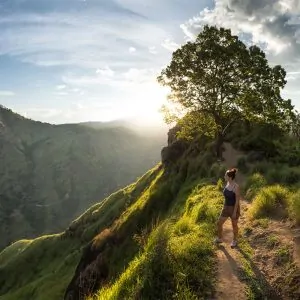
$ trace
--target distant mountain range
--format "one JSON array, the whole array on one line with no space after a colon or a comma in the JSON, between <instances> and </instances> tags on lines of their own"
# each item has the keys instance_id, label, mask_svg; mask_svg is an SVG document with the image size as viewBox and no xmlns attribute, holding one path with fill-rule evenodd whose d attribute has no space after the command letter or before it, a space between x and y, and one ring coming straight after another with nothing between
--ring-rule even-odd
<instances>
[{"instance_id":1,"label":"distant mountain range","mask_svg":"<svg viewBox=\"0 0 300 300\"><path fill-rule=\"evenodd\" d=\"M160 161L160 151L167 141L167 130L163 128L139 128L134 124L127 121L99 122L90 122L75 124L52 125L27 119L2 106L0 106L0 159L1 163L0 174L0 249L16 240L24 238L31 238L39 235L60 231L73 219L77 217L88 207L118 189L130 183Z\"/></svg>"}]
</instances>

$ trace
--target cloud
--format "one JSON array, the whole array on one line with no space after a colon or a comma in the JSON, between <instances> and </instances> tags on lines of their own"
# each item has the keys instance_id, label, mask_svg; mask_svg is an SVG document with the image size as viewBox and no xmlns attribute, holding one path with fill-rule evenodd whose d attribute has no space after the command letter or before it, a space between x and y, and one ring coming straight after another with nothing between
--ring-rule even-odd
<instances>
[{"instance_id":1,"label":"cloud","mask_svg":"<svg viewBox=\"0 0 300 300\"><path fill-rule=\"evenodd\" d=\"M155 55L155 54L159 53L158 52L155 46L150 46L148 49L150 53Z\"/></svg>"},{"instance_id":2,"label":"cloud","mask_svg":"<svg viewBox=\"0 0 300 300\"><path fill-rule=\"evenodd\" d=\"M130 53L135 53L136 52L136 48L132 47L130 47L129 50Z\"/></svg>"},{"instance_id":3,"label":"cloud","mask_svg":"<svg viewBox=\"0 0 300 300\"><path fill-rule=\"evenodd\" d=\"M177 49L180 45L176 43L169 38L168 38L164 40L162 44L162 48L163 47L168 50L172 52Z\"/></svg>"},{"instance_id":4,"label":"cloud","mask_svg":"<svg viewBox=\"0 0 300 300\"><path fill-rule=\"evenodd\" d=\"M78 67L87 69L98 68L109 63L113 67L121 65L129 65L139 58L133 57L129 54L136 53L137 48L145 49L143 58L147 58L148 51L147 50L149 44L154 45L167 38L169 34L163 29L147 19L143 19L138 15L129 15L125 13L119 17L122 22L122 27L115 20L115 14L102 14L98 11L94 11L88 10L83 13L74 11L72 14L61 12L51 12L43 14L31 13L15 13L8 16L0 16L0 25L2 28L0 31L0 55L8 55L23 62L45 67L62 66ZM101 17L99 20L99 13Z\"/></svg>"},{"instance_id":5,"label":"cloud","mask_svg":"<svg viewBox=\"0 0 300 300\"><path fill-rule=\"evenodd\" d=\"M215 0L215 6L212 8L206 8L180 26L186 36L186 39L194 39L201 30L205 24L214 25L231 29L233 33L239 35L242 40L248 45L255 44L259 45L266 53L271 65L280 64L290 73L287 76L288 82L284 91L284 95L288 97L293 96L300 83L298 74L291 74L300 70L300 3L298 0ZM292 99L293 103L300 107L299 99Z\"/></svg>"},{"instance_id":6,"label":"cloud","mask_svg":"<svg viewBox=\"0 0 300 300\"><path fill-rule=\"evenodd\" d=\"M101 75L104 76L113 77L115 72L111 69L109 67L105 67L105 68L100 69L102 68L100 68L96 70L96 73Z\"/></svg>"},{"instance_id":7,"label":"cloud","mask_svg":"<svg viewBox=\"0 0 300 300\"><path fill-rule=\"evenodd\" d=\"M300 35L300 25L298 13L299 13L299 1L289 0L216 0L214 9L206 9L202 11L196 16L190 19L185 23L180 26L187 36L191 38L198 34L204 24L216 25L229 28L236 34L246 33L251 35L251 42L262 45L268 53L275 56L282 55L283 59L292 54L294 58L298 58L300 51L299 39Z\"/></svg>"},{"instance_id":8,"label":"cloud","mask_svg":"<svg viewBox=\"0 0 300 300\"><path fill-rule=\"evenodd\" d=\"M70 94L67 92L55 92L54 95L59 96L66 96Z\"/></svg>"},{"instance_id":9,"label":"cloud","mask_svg":"<svg viewBox=\"0 0 300 300\"><path fill-rule=\"evenodd\" d=\"M58 90L62 90L66 89L67 86L65 85L57 85L56 88Z\"/></svg>"},{"instance_id":10,"label":"cloud","mask_svg":"<svg viewBox=\"0 0 300 300\"><path fill-rule=\"evenodd\" d=\"M15 96L15 93L13 91L5 90L0 90L0 97L10 97Z\"/></svg>"},{"instance_id":11,"label":"cloud","mask_svg":"<svg viewBox=\"0 0 300 300\"><path fill-rule=\"evenodd\" d=\"M118 88L131 88L135 85L139 85L144 83L155 82L158 71L153 68L137 69L139 68L130 68L118 73L117 74L113 73L113 76L108 76L106 71L100 72L96 72L96 74L89 75L85 75L65 74L62 78L62 80L65 84L73 86L86 87L98 86L103 85L107 87Z\"/></svg>"}]
</instances>

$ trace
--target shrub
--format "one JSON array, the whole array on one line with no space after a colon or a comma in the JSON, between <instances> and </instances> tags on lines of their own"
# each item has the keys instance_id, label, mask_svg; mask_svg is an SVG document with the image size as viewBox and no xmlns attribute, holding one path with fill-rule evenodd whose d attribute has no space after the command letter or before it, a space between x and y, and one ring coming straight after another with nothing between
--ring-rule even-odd
<instances>
[{"instance_id":1,"label":"shrub","mask_svg":"<svg viewBox=\"0 0 300 300\"><path fill-rule=\"evenodd\" d=\"M287 172L285 178L285 183L287 184L291 184L289 185L295 184L300 181L300 170L298 169L294 169L290 168Z\"/></svg>"},{"instance_id":2,"label":"shrub","mask_svg":"<svg viewBox=\"0 0 300 300\"><path fill-rule=\"evenodd\" d=\"M250 217L256 218L267 217L272 217L276 213L278 213L278 209L283 206L283 207L287 207L288 203L288 199L290 194L287 189L279 185L274 185L276 186L271 186L265 187L254 197L253 203L249 210Z\"/></svg>"},{"instance_id":3,"label":"shrub","mask_svg":"<svg viewBox=\"0 0 300 300\"><path fill-rule=\"evenodd\" d=\"M280 183L285 184L292 185L300 181L300 170L296 168L291 168L287 166L281 166L269 170L266 175L270 183Z\"/></svg>"},{"instance_id":4,"label":"shrub","mask_svg":"<svg viewBox=\"0 0 300 300\"><path fill-rule=\"evenodd\" d=\"M226 167L222 164L215 162L217 163L212 164L210 170L210 174L211 176L216 178L217 180L224 177L224 175L226 171Z\"/></svg>"},{"instance_id":5,"label":"shrub","mask_svg":"<svg viewBox=\"0 0 300 300\"><path fill-rule=\"evenodd\" d=\"M241 172L246 173L248 172L248 169L246 156L242 156L240 157L239 158L237 163L237 167Z\"/></svg>"},{"instance_id":6,"label":"shrub","mask_svg":"<svg viewBox=\"0 0 300 300\"><path fill-rule=\"evenodd\" d=\"M300 225L300 188L299 190L292 194L290 198L289 197L288 210L289 216L293 221L294 219L296 223Z\"/></svg>"},{"instance_id":7,"label":"shrub","mask_svg":"<svg viewBox=\"0 0 300 300\"><path fill-rule=\"evenodd\" d=\"M269 168L273 168L273 165L269 162L265 160L261 160L263 161L260 161L254 164L251 170L252 173L259 173L264 175L265 174L271 169Z\"/></svg>"},{"instance_id":8,"label":"shrub","mask_svg":"<svg viewBox=\"0 0 300 300\"><path fill-rule=\"evenodd\" d=\"M217 182L217 189L220 191L224 190L223 189L224 183L222 179L220 177Z\"/></svg>"},{"instance_id":9,"label":"shrub","mask_svg":"<svg viewBox=\"0 0 300 300\"><path fill-rule=\"evenodd\" d=\"M244 192L246 199L252 199L258 193L260 189L266 185L267 183L264 177L259 173L254 173L253 175L247 178L244 188Z\"/></svg>"},{"instance_id":10,"label":"shrub","mask_svg":"<svg viewBox=\"0 0 300 300\"><path fill-rule=\"evenodd\" d=\"M194 222L188 217L182 217L174 226L174 234L178 236L184 235L196 230L196 226Z\"/></svg>"}]
</instances>

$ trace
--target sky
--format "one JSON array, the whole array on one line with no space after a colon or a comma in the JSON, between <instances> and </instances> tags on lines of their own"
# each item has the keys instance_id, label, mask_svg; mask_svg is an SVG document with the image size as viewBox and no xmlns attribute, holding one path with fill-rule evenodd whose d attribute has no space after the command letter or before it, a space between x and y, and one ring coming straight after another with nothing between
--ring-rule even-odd
<instances>
[{"instance_id":1,"label":"sky","mask_svg":"<svg viewBox=\"0 0 300 300\"><path fill-rule=\"evenodd\" d=\"M291 99L296 108L300 108L300 42L300 1L294 0L121 0L0 0L0 104L32 119L56 124L89 121L107 121L118 119L135 118L144 122L162 122L162 117L158 110L166 99L167 91L157 83L156 78L164 67L170 62L172 52L186 42L195 38L204 24L216 25L229 28L247 44L257 44L264 49L271 64L280 64L286 69L288 82L282 96Z\"/></svg>"}]
</instances>

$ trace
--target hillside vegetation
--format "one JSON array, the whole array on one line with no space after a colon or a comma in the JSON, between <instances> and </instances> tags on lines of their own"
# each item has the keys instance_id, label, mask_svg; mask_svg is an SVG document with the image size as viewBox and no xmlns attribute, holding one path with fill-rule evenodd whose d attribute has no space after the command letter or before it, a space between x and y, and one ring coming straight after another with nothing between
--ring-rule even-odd
<instances>
[{"instance_id":1,"label":"hillside vegetation","mask_svg":"<svg viewBox=\"0 0 300 300\"><path fill-rule=\"evenodd\" d=\"M116 190L129 184L159 162L159 152L165 143L165 133L152 132L139 134L130 129L112 124L107 125L102 123L94 124L95 129L89 124L52 125L33 121L24 118L0 106L0 158L1 162L0 175L0 249L12 242L21 239L35 237L42 234L58 232L64 229L71 220L78 216L99 199L106 197Z\"/></svg>"},{"instance_id":2,"label":"hillside vegetation","mask_svg":"<svg viewBox=\"0 0 300 300\"><path fill-rule=\"evenodd\" d=\"M0 255L0 300L19 299L62 299L65 294L65 299L84 299L84 295L94 295L93 299L206 299L213 298L216 289L217 257L213 240L215 232L215 223L223 203L221 191L225 164L217 162L217 158L212 154L213 145L212 140L202 138L188 144L182 144L182 151L177 153L176 161L170 161L171 156L165 158L165 162L170 164L159 165L148 172L135 183L113 194L103 201L93 206L75 221L61 234L43 237L33 240L22 240L5 249ZM299 221L299 184L277 181L263 173L251 172L243 187L247 200L252 202L247 212L248 222L243 229L248 235L242 238L241 243L250 253L251 229L266 225L266 220L281 219L296 225ZM289 270L291 283L286 292L286 283L274 284L273 289L281 291L289 299L300 295L297 285L299 268L292 264L291 258L285 259L283 251L281 265L281 277ZM249 295L255 298L264 294L263 282L253 275L253 266L247 267L241 276L247 285ZM251 168L256 171L262 162L256 160L251 162ZM281 164L282 168L300 171L299 167ZM178 148L178 143L171 143L168 148L170 152ZM253 152L245 152L246 158L253 156ZM268 171L279 166L270 164ZM20 270L26 271L26 276L20 276Z\"/></svg>"}]
</instances>

